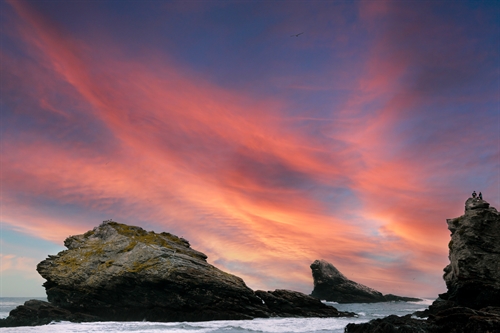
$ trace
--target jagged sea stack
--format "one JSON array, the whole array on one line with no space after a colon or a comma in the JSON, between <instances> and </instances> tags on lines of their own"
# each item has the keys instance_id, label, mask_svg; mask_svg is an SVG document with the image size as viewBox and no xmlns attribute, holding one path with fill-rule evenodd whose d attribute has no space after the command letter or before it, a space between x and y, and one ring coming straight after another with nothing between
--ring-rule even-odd
<instances>
[{"instance_id":1,"label":"jagged sea stack","mask_svg":"<svg viewBox=\"0 0 500 333\"><path fill-rule=\"evenodd\" d=\"M448 291L440 296L428 309L416 314L421 317L429 317L426 321L414 319L409 315L403 317L391 316L361 324L348 324L345 333L393 333L397 332L406 333L500 333L500 213L487 202L478 198L469 198L465 204L465 214L457 218L447 220L448 228L451 232L451 240L449 244L449 254L450 264L444 268L445 273L443 277Z\"/></svg>"},{"instance_id":2,"label":"jagged sea stack","mask_svg":"<svg viewBox=\"0 0 500 333\"><path fill-rule=\"evenodd\" d=\"M386 300L383 294L373 289L348 279L330 263L324 260L315 260L310 267L311 267L314 283L314 288L311 294L311 296L324 300L337 302L340 303L362 303L385 302Z\"/></svg>"},{"instance_id":3,"label":"jagged sea stack","mask_svg":"<svg viewBox=\"0 0 500 333\"><path fill-rule=\"evenodd\" d=\"M314 282L314 289L310 295L314 297L323 300L341 303L373 303L378 302L401 301L414 302L422 300L418 298L399 296L390 294L384 295L380 292L376 290L348 279L330 263L324 260L316 260L311 264L311 268Z\"/></svg>"},{"instance_id":4,"label":"jagged sea stack","mask_svg":"<svg viewBox=\"0 0 500 333\"><path fill-rule=\"evenodd\" d=\"M453 302L458 305L476 309L492 306L500 306L500 213L485 201L477 198L469 198L465 205L465 214L457 218L447 220L448 228L451 232L451 240L449 244L449 255L450 263L445 269L444 278L448 291L439 296L443 299Z\"/></svg>"}]
</instances>

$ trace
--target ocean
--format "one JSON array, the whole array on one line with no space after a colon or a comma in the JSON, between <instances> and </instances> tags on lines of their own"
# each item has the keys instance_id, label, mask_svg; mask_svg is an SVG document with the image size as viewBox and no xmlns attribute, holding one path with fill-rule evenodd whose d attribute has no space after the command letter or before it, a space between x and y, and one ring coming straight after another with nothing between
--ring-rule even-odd
<instances>
[{"instance_id":1,"label":"ocean","mask_svg":"<svg viewBox=\"0 0 500 333\"><path fill-rule=\"evenodd\" d=\"M358 318L277 318L231 321L187 322L160 323L154 322L108 322L86 323L55 322L48 325L33 327L0 328L1 333L26 333L35 332L39 333L94 332L104 332L111 333L116 332L153 333L157 332L172 333L252 333L256 332L275 333L343 333L345 326L349 323L362 323L373 319L380 318L393 314L401 316L425 309L432 303L433 299L426 299L420 302L401 302L341 304L325 302L341 311L348 311L358 313ZM17 306L32 298L24 298L2 297L0 301L0 319L8 316L9 312ZM35 299L46 300L44 297Z\"/></svg>"}]
</instances>

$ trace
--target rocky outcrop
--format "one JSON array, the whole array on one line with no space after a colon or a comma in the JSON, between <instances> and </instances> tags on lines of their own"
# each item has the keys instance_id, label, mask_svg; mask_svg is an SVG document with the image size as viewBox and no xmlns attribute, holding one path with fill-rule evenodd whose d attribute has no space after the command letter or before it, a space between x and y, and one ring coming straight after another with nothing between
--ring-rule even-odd
<instances>
[{"instance_id":1,"label":"rocky outcrop","mask_svg":"<svg viewBox=\"0 0 500 333\"><path fill-rule=\"evenodd\" d=\"M462 307L453 307L430 316L427 320L421 320L413 318L409 315L400 317L395 315L388 316L382 319L376 319L367 323L359 324L348 324L344 331L347 333L496 333L500 332L499 322L500 322L499 308L493 309L478 310Z\"/></svg>"},{"instance_id":2,"label":"rocky outcrop","mask_svg":"<svg viewBox=\"0 0 500 333\"><path fill-rule=\"evenodd\" d=\"M403 297L390 294L385 295L373 289L348 279L330 263L324 260L316 260L310 265L314 281L314 289L310 295L314 297L323 300L341 303L369 303L395 301L421 301L421 299L408 297Z\"/></svg>"},{"instance_id":3,"label":"rocky outcrop","mask_svg":"<svg viewBox=\"0 0 500 333\"><path fill-rule=\"evenodd\" d=\"M326 305L314 298L295 291L283 290L276 290L274 291L255 291L256 295L260 298L271 312L271 316L292 317L336 317L345 316L352 317L357 315L355 313L345 312L338 312L335 308ZM337 314L333 315L336 310Z\"/></svg>"},{"instance_id":4,"label":"rocky outcrop","mask_svg":"<svg viewBox=\"0 0 500 333\"><path fill-rule=\"evenodd\" d=\"M38 300L29 300L22 306L20 306L10 312L9 317L0 320L0 327L31 326L43 325L48 324L53 321L62 321L85 322L98 321L97 317L76 312L74 313L56 306L50 303Z\"/></svg>"},{"instance_id":5,"label":"rocky outcrop","mask_svg":"<svg viewBox=\"0 0 500 333\"><path fill-rule=\"evenodd\" d=\"M106 220L99 226L84 234L67 238L64 243L68 249L39 263L36 270L47 280L44 284L49 302L37 303L38 308L30 301L14 310L8 318L0 321L0 326L22 325L26 323L43 324L51 320L88 321L192 321L264 318L272 316L342 316L347 315L304 294L289 291L261 292L254 293L239 277L226 273L207 263L207 256L191 248L188 241L171 234L148 232L141 228Z\"/></svg>"},{"instance_id":6,"label":"rocky outcrop","mask_svg":"<svg viewBox=\"0 0 500 333\"><path fill-rule=\"evenodd\" d=\"M141 228L109 221L84 234L67 238L64 243L68 249L39 263L37 269L41 276L47 280L44 284L49 302L62 308L94 315L106 320L188 321L192 320L241 319L266 316L261 302L239 277L226 273L207 263L205 255L191 248L187 241L171 234L148 232Z\"/></svg>"},{"instance_id":7,"label":"rocky outcrop","mask_svg":"<svg viewBox=\"0 0 500 333\"><path fill-rule=\"evenodd\" d=\"M455 303L460 306L469 307L473 309L479 309L489 306L500 306L500 213L483 200L469 198L465 205L465 214L460 217L447 220L448 228L451 232L451 240L449 244L450 253L449 255L450 263L445 269L444 279L447 287L447 292L440 295L441 298Z\"/></svg>"},{"instance_id":8,"label":"rocky outcrop","mask_svg":"<svg viewBox=\"0 0 500 333\"><path fill-rule=\"evenodd\" d=\"M403 317L391 316L381 319L374 320L364 324L350 324L345 328L345 333L370 332L384 333L386 332L427 333L473 333L500 332L500 213L487 202L477 198L469 198L465 204L465 214L460 217L447 220L448 228L451 232L451 240L449 244L449 254L450 264L444 268L444 278L447 288L447 292L443 294L426 310L415 314L420 317L427 317L426 321L413 319L408 316Z\"/></svg>"},{"instance_id":9,"label":"rocky outcrop","mask_svg":"<svg viewBox=\"0 0 500 333\"><path fill-rule=\"evenodd\" d=\"M438 328L436 326L430 325L425 321L412 318L408 315L400 317L395 315L391 315L382 319L376 319L369 322L368 323L356 324L351 323L346 326L345 332L352 333L367 333L371 332L384 333L394 333L398 332L405 333L418 333L439 332L434 330Z\"/></svg>"}]
</instances>

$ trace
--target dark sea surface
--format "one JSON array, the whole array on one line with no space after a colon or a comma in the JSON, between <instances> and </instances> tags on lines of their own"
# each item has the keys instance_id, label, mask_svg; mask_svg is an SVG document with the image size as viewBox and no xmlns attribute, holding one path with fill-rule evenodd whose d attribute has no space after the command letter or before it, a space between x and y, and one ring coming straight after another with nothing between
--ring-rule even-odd
<instances>
[{"instance_id":1,"label":"dark sea surface","mask_svg":"<svg viewBox=\"0 0 500 333\"><path fill-rule=\"evenodd\" d=\"M33 332L48 333L85 332L144 332L151 333L155 332L180 333L250 333L258 332L275 333L343 333L345 326L349 323L360 323L394 314L401 316L412 313L418 310L422 310L432 303L433 299L426 299L421 302L402 302L339 304L328 302L324 302L342 311L350 311L358 314L358 318L283 318L261 319L234 321L184 322L163 323L147 322L114 322L80 323L60 322L42 326L30 327L0 328L1 333L16 333ZM5 298L0 298L0 318L6 318L9 312L17 306L32 298ZM35 299L46 300L44 297Z\"/></svg>"}]
</instances>

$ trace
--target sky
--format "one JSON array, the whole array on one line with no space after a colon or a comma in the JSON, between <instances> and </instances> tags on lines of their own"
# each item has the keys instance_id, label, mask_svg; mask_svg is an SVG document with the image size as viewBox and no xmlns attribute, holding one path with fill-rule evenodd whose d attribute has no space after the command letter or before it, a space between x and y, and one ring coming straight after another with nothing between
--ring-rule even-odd
<instances>
[{"instance_id":1,"label":"sky","mask_svg":"<svg viewBox=\"0 0 500 333\"><path fill-rule=\"evenodd\" d=\"M318 258L329 261L350 279L386 293L408 296L434 297L447 290L441 276L448 261L449 231L445 220L463 215L465 201L475 189L493 206L500 209L500 2L494 1L35 1L1 0L0 5L1 45L0 192L0 296L44 296L43 280L36 271L36 263L64 249L64 238L88 231L108 219L159 232L166 231L188 239L193 248L206 254L212 265L243 278L251 289L291 289L309 294L314 287L309 265Z\"/></svg>"}]
</instances>

